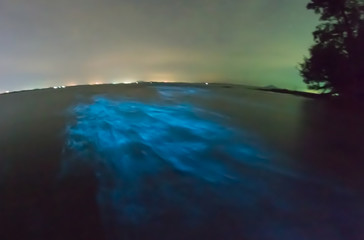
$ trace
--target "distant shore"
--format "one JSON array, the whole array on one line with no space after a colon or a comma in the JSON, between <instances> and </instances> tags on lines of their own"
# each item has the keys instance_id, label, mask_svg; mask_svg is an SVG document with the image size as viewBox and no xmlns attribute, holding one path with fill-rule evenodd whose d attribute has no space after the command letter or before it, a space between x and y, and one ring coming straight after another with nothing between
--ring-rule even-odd
<instances>
[{"instance_id":1,"label":"distant shore","mask_svg":"<svg viewBox=\"0 0 364 240\"><path fill-rule=\"evenodd\" d=\"M287 94L304 97L313 98L317 99L320 98L320 99L325 98L329 98L333 96L330 94L324 94L312 93L300 91L291 90L278 88L273 88L257 87L253 87L249 89L262 91L273 92L278 93Z\"/></svg>"},{"instance_id":2,"label":"distant shore","mask_svg":"<svg viewBox=\"0 0 364 240\"><path fill-rule=\"evenodd\" d=\"M161 86L159 85L174 86L183 86L206 87L208 86L213 87L219 87L226 88L241 87L247 89L261 91L272 92L292 95L310 98L320 99L325 98L330 98L331 94L321 94L305 92L279 88L272 87L258 87L240 84L228 83L206 83L202 82L200 83L178 82L169 83L157 82L149 82L139 81L141 82L129 83L127 84L123 83L113 84L109 83L101 84L85 84L73 86L56 87L42 88L34 89L20 90L8 92L0 93L0 95L5 95L15 93L27 92L32 91L38 91L51 90L59 88L71 88L90 87L95 86L126 85L131 85L138 84L142 86L148 85Z\"/></svg>"}]
</instances>

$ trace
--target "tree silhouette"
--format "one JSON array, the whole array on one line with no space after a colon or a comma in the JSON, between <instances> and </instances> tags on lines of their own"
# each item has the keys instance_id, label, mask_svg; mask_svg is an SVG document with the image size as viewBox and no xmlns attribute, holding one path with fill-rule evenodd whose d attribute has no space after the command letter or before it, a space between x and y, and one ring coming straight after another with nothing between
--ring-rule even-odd
<instances>
[{"instance_id":1,"label":"tree silhouette","mask_svg":"<svg viewBox=\"0 0 364 240\"><path fill-rule=\"evenodd\" d=\"M306 7L311 10L320 15L321 22L313 33L315 44L309 49L310 57L305 57L304 61L300 66L300 73L309 89L322 90L322 92L337 93L341 95L351 96L364 94L364 0L311 0Z\"/></svg>"}]
</instances>

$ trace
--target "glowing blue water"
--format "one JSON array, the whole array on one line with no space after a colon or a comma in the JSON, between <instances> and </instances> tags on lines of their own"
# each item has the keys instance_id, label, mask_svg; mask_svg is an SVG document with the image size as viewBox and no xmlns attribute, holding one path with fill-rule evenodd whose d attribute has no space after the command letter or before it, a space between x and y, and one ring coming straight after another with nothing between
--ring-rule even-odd
<instances>
[{"instance_id":1,"label":"glowing blue water","mask_svg":"<svg viewBox=\"0 0 364 240\"><path fill-rule=\"evenodd\" d=\"M156 171L161 166L148 158L154 155L172 165L174 169L192 174L205 180L215 182L235 178L232 169L227 169L222 157L245 160L253 158L260 161L259 152L250 146L238 141L242 134L235 130L204 118L209 115L213 120L218 115L187 105L161 106L144 104L139 102L125 101L118 102L102 98L95 98L93 104L80 105L73 108L73 113L76 117L76 124L70 126L67 130L69 138L67 145L69 149L76 150L77 154L96 154L102 159L98 160L108 164L110 160L104 157L113 158L113 163L118 165L124 176L128 176L136 180L142 176L138 171ZM141 158L147 159L142 168L134 161Z\"/></svg>"},{"instance_id":2,"label":"glowing blue water","mask_svg":"<svg viewBox=\"0 0 364 240\"><path fill-rule=\"evenodd\" d=\"M229 206L230 212L242 206L252 206L271 194L263 180L249 178L241 174L247 164L258 164L266 162L260 151L246 140L245 132L224 125L225 120L217 114L186 104L173 105L159 104L150 104L127 100L114 100L96 96L91 104L82 104L72 107L71 112L75 119L67 128L66 160L64 161L63 174L69 174L77 163L91 166L97 177L99 188L97 197L105 226L111 238L117 239L122 236L122 226L132 229L136 227L157 229L171 221L185 229L199 228L217 211L216 207ZM239 217L231 213L229 217L239 222ZM272 201L272 205L283 206L284 204ZM234 235L243 230L236 226ZM223 234L229 234L229 229Z\"/></svg>"}]
</instances>

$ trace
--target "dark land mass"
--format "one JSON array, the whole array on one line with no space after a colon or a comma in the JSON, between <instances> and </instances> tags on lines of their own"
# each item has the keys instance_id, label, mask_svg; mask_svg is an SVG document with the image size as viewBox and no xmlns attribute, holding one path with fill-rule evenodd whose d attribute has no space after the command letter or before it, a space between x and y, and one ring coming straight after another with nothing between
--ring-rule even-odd
<instances>
[{"instance_id":1,"label":"dark land mass","mask_svg":"<svg viewBox=\"0 0 364 240\"><path fill-rule=\"evenodd\" d=\"M320 94L316 93L312 93L300 91L291 90L287 89L275 88L257 87L251 87L251 89L263 91L279 93L285 94L289 94L297 96L312 98L317 99L328 99L332 98L332 95L330 94L322 93Z\"/></svg>"}]
</instances>

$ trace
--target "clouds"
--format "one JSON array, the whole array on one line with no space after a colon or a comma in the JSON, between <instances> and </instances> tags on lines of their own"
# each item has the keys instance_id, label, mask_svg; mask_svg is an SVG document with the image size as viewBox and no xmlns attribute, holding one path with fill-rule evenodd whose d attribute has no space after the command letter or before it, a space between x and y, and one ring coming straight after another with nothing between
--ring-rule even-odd
<instances>
[{"instance_id":1,"label":"clouds","mask_svg":"<svg viewBox=\"0 0 364 240\"><path fill-rule=\"evenodd\" d=\"M217 0L183 1L145 0L133 1L127 0L121 1L109 0L105 1L83 0L68 1L20 0L0 0L0 89L22 89L36 79L43 83L42 87L65 84L65 79L72 78L84 83L91 76L97 75L107 81L111 78L129 76L141 77L166 72L176 75L176 79L183 81L197 81L202 76L210 75L228 78L244 84L244 77L252 72L265 72L260 69L276 62L292 64L292 69L300 59L311 40L310 33L315 21L301 4L280 0L284 4L268 8L269 1L225 1ZM264 84L270 81L269 74L258 74L255 80L257 85ZM245 68L240 63L251 66L245 72L240 70ZM277 54L269 54L277 49L281 51ZM18 83L11 82L15 75Z\"/></svg>"}]
</instances>

